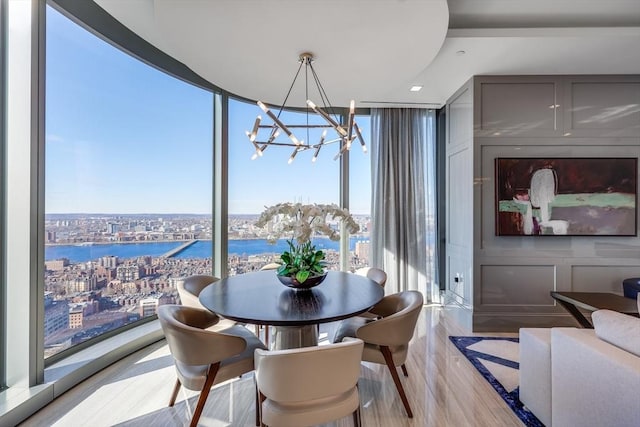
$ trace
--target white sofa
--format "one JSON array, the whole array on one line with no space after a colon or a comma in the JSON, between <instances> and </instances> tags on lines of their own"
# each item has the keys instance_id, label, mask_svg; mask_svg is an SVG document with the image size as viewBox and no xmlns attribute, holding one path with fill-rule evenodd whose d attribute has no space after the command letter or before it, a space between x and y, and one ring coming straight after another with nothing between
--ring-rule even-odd
<instances>
[{"instance_id":1,"label":"white sofa","mask_svg":"<svg viewBox=\"0 0 640 427\"><path fill-rule=\"evenodd\" d=\"M600 426L640 427L640 319L607 310L600 310L591 314L595 329L559 328L544 329L540 328L524 328L520 330L520 400L548 427Z\"/></svg>"}]
</instances>

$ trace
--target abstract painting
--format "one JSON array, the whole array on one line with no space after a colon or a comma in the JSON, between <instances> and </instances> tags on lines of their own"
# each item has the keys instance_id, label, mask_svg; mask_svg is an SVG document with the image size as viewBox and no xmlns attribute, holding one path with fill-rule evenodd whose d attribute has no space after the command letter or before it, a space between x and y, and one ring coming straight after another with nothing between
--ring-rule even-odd
<instances>
[{"instance_id":1,"label":"abstract painting","mask_svg":"<svg viewBox=\"0 0 640 427\"><path fill-rule=\"evenodd\" d=\"M638 173L637 158L495 158L496 182L496 236L563 235L637 236L637 179Z\"/></svg>"}]
</instances>

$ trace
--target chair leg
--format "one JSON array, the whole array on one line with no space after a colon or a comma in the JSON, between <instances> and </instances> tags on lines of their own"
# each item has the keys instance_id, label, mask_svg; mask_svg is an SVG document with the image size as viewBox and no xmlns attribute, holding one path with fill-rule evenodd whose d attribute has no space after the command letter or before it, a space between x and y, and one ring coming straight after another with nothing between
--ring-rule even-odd
<instances>
[{"instance_id":1,"label":"chair leg","mask_svg":"<svg viewBox=\"0 0 640 427\"><path fill-rule=\"evenodd\" d=\"M412 412L407 398L405 394L404 390L399 378L397 370L393 361L393 357L390 350L388 346L380 346L380 349L383 355L390 372L409 418L413 418Z\"/></svg>"},{"instance_id":2,"label":"chair leg","mask_svg":"<svg viewBox=\"0 0 640 427\"><path fill-rule=\"evenodd\" d=\"M359 405L358 407L353 413L354 426L357 427L361 427L361 410Z\"/></svg>"},{"instance_id":3,"label":"chair leg","mask_svg":"<svg viewBox=\"0 0 640 427\"><path fill-rule=\"evenodd\" d=\"M408 372L405 364L402 364L401 366L403 373L405 377L408 377Z\"/></svg>"},{"instance_id":4,"label":"chair leg","mask_svg":"<svg viewBox=\"0 0 640 427\"><path fill-rule=\"evenodd\" d=\"M269 325L265 325L264 328L265 333L265 337L264 342L267 348L269 348L269 340L270 336Z\"/></svg>"},{"instance_id":5,"label":"chair leg","mask_svg":"<svg viewBox=\"0 0 640 427\"><path fill-rule=\"evenodd\" d=\"M255 379L255 373L254 375L255 396L255 409L256 415L255 424L256 426L260 426L260 422L261 418L260 413L261 407L260 396L257 385L257 381Z\"/></svg>"},{"instance_id":6,"label":"chair leg","mask_svg":"<svg viewBox=\"0 0 640 427\"><path fill-rule=\"evenodd\" d=\"M190 425L190 427L196 427L202 412L211 388L212 387L217 373L220 366L220 362L210 365L207 374L206 378L205 383L199 397Z\"/></svg>"},{"instance_id":7,"label":"chair leg","mask_svg":"<svg viewBox=\"0 0 640 427\"><path fill-rule=\"evenodd\" d=\"M174 388L172 394L170 398L169 405L167 406L171 407L174 406L175 402L176 399L181 386L181 383L179 379L176 379L176 384L175 382Z\"/></svg>"},{"instance_id":8,"label":"chair leg","mask_svg":"<svg viewBox=\"0 0 640 427\"><path fill-rule=\"evenodd\" d=\"M262 420L262 414L261 412L262 404L266 399L266 397L262 392L258 391L258 395L260 404L260 426L262 427L266 427Z\"/></svg>"}]
</instances>

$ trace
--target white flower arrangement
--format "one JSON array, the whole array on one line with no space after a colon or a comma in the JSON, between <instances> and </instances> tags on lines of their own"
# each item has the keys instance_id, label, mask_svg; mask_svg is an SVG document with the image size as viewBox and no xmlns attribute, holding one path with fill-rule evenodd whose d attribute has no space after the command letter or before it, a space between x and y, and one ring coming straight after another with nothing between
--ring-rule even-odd
<instances>
[{"instance_id":1,"label":"white flower arrangement","mask_svg":"<svg viewBox=\"0 0 640 427\"><path fill-rule=\"evenodd\" d=\"M325 235L332 240L339 240L340 233L329 225L328 220L335 219L342 221L350 233L357 233L360 228L348 211L334 204L312 204L290 203L281 203L266 208L259 218L255 225L261 228L272 222L273 227L266 241L273 243L284 236L295 239L298 244L308 243L312 237L318 234Z\"/></svg>"}]
</instances>

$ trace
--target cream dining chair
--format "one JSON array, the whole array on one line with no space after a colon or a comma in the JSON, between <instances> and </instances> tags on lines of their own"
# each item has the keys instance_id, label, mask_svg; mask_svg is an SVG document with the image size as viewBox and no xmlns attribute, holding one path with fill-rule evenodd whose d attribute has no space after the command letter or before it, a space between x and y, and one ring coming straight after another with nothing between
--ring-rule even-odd
<instances>
[{"instance_id":1,"label":"cream dining chair","mask_svg":"<svg viewBox=\"0 0 640 427\"><path fill-rule=\"evenodd\" d=\"M374 267L364 267L356 270L354 273L368 278L374 281L384 288L387 280L387 275L385 271L381 269Z\"/></svg>"},{"instance_id":2,"label":"cream dining chair","mask_svg":"<svg viewBox=\"0 0 640 427\"><path fill-rule=\"evenodd\" d=\"M207 310L200 302L198 297L202 290L207 286L221 279L210 275L191 275L177 282L177 288L180 299L182 305ZM234 321L217 316L218 320L207 329L214 330L221 330L237 325Z\"/></svg>"},{"instance_id":3,"label":"cream dining chair","mask_svg":"<svg viewBox=\"0 0 640 427\"><path fill-rule=\"evenodd\" d=\"M361 276L366 277L373 281L377 283L384 288L387 280L387 275L385 271L381 269L374 267L364 267L357 269L354 273ZM363 317L368 319L377 318L378 316L374 314L369 311L359 314L359 317Z\"/></svg>"},{"instance_id":4,"label":"cream dining chair","mask_svg":"<svg viewBox=\"0 0 640 427\"><path fill-rule=\"evenodd\" d=\"M212 386L254 370L254 350L259 349L266 349L262 342L243 326L234 326L221 332L212 331L205 329L217 321L217 316L208 310L178 305L163 305L158 308L157 314L175 364L177 379L169 403L170 407L174 405L181 385L190 390L200 391L200 395L190 423L190 427L196 427ZM258 420L258 409L256 400L256 424Z\"/></svg>"},{"instance_id":5,"label":"cream dining chair","mask_svg":"<svg viewBox=\"0 0 640 427\"><path fill-rule=\"evenodd\" d=\"M360 404L357 384L360 372L360 363L364 343L358 339L348 339L341 343L295 349L271 351L255 350L255 376L259 402L261 425L276 427L301 427L326 423L353 414L354 424L360 427Z\"/></svg>"},{"instance_id":6,"label":"cream dining chair","mask_svg":"<svg viewBox=\"0 0 640 427\"><path fill-rule=\"evenodd\" d=\"M405 377L409 376L405 364L407 358L409 343L413 336L416 323L423 304L423 295L417 291L405 291L385 297L369 311L379 317L378 319L369 319L361 317L356 317L343 320L336 331L333 342L340 342L346 337L355 337L364 340L363 361L387 365L409 418L413 416L408 400L398 374L396 367L400 366Z\"/></svg>"}]
</instances>

